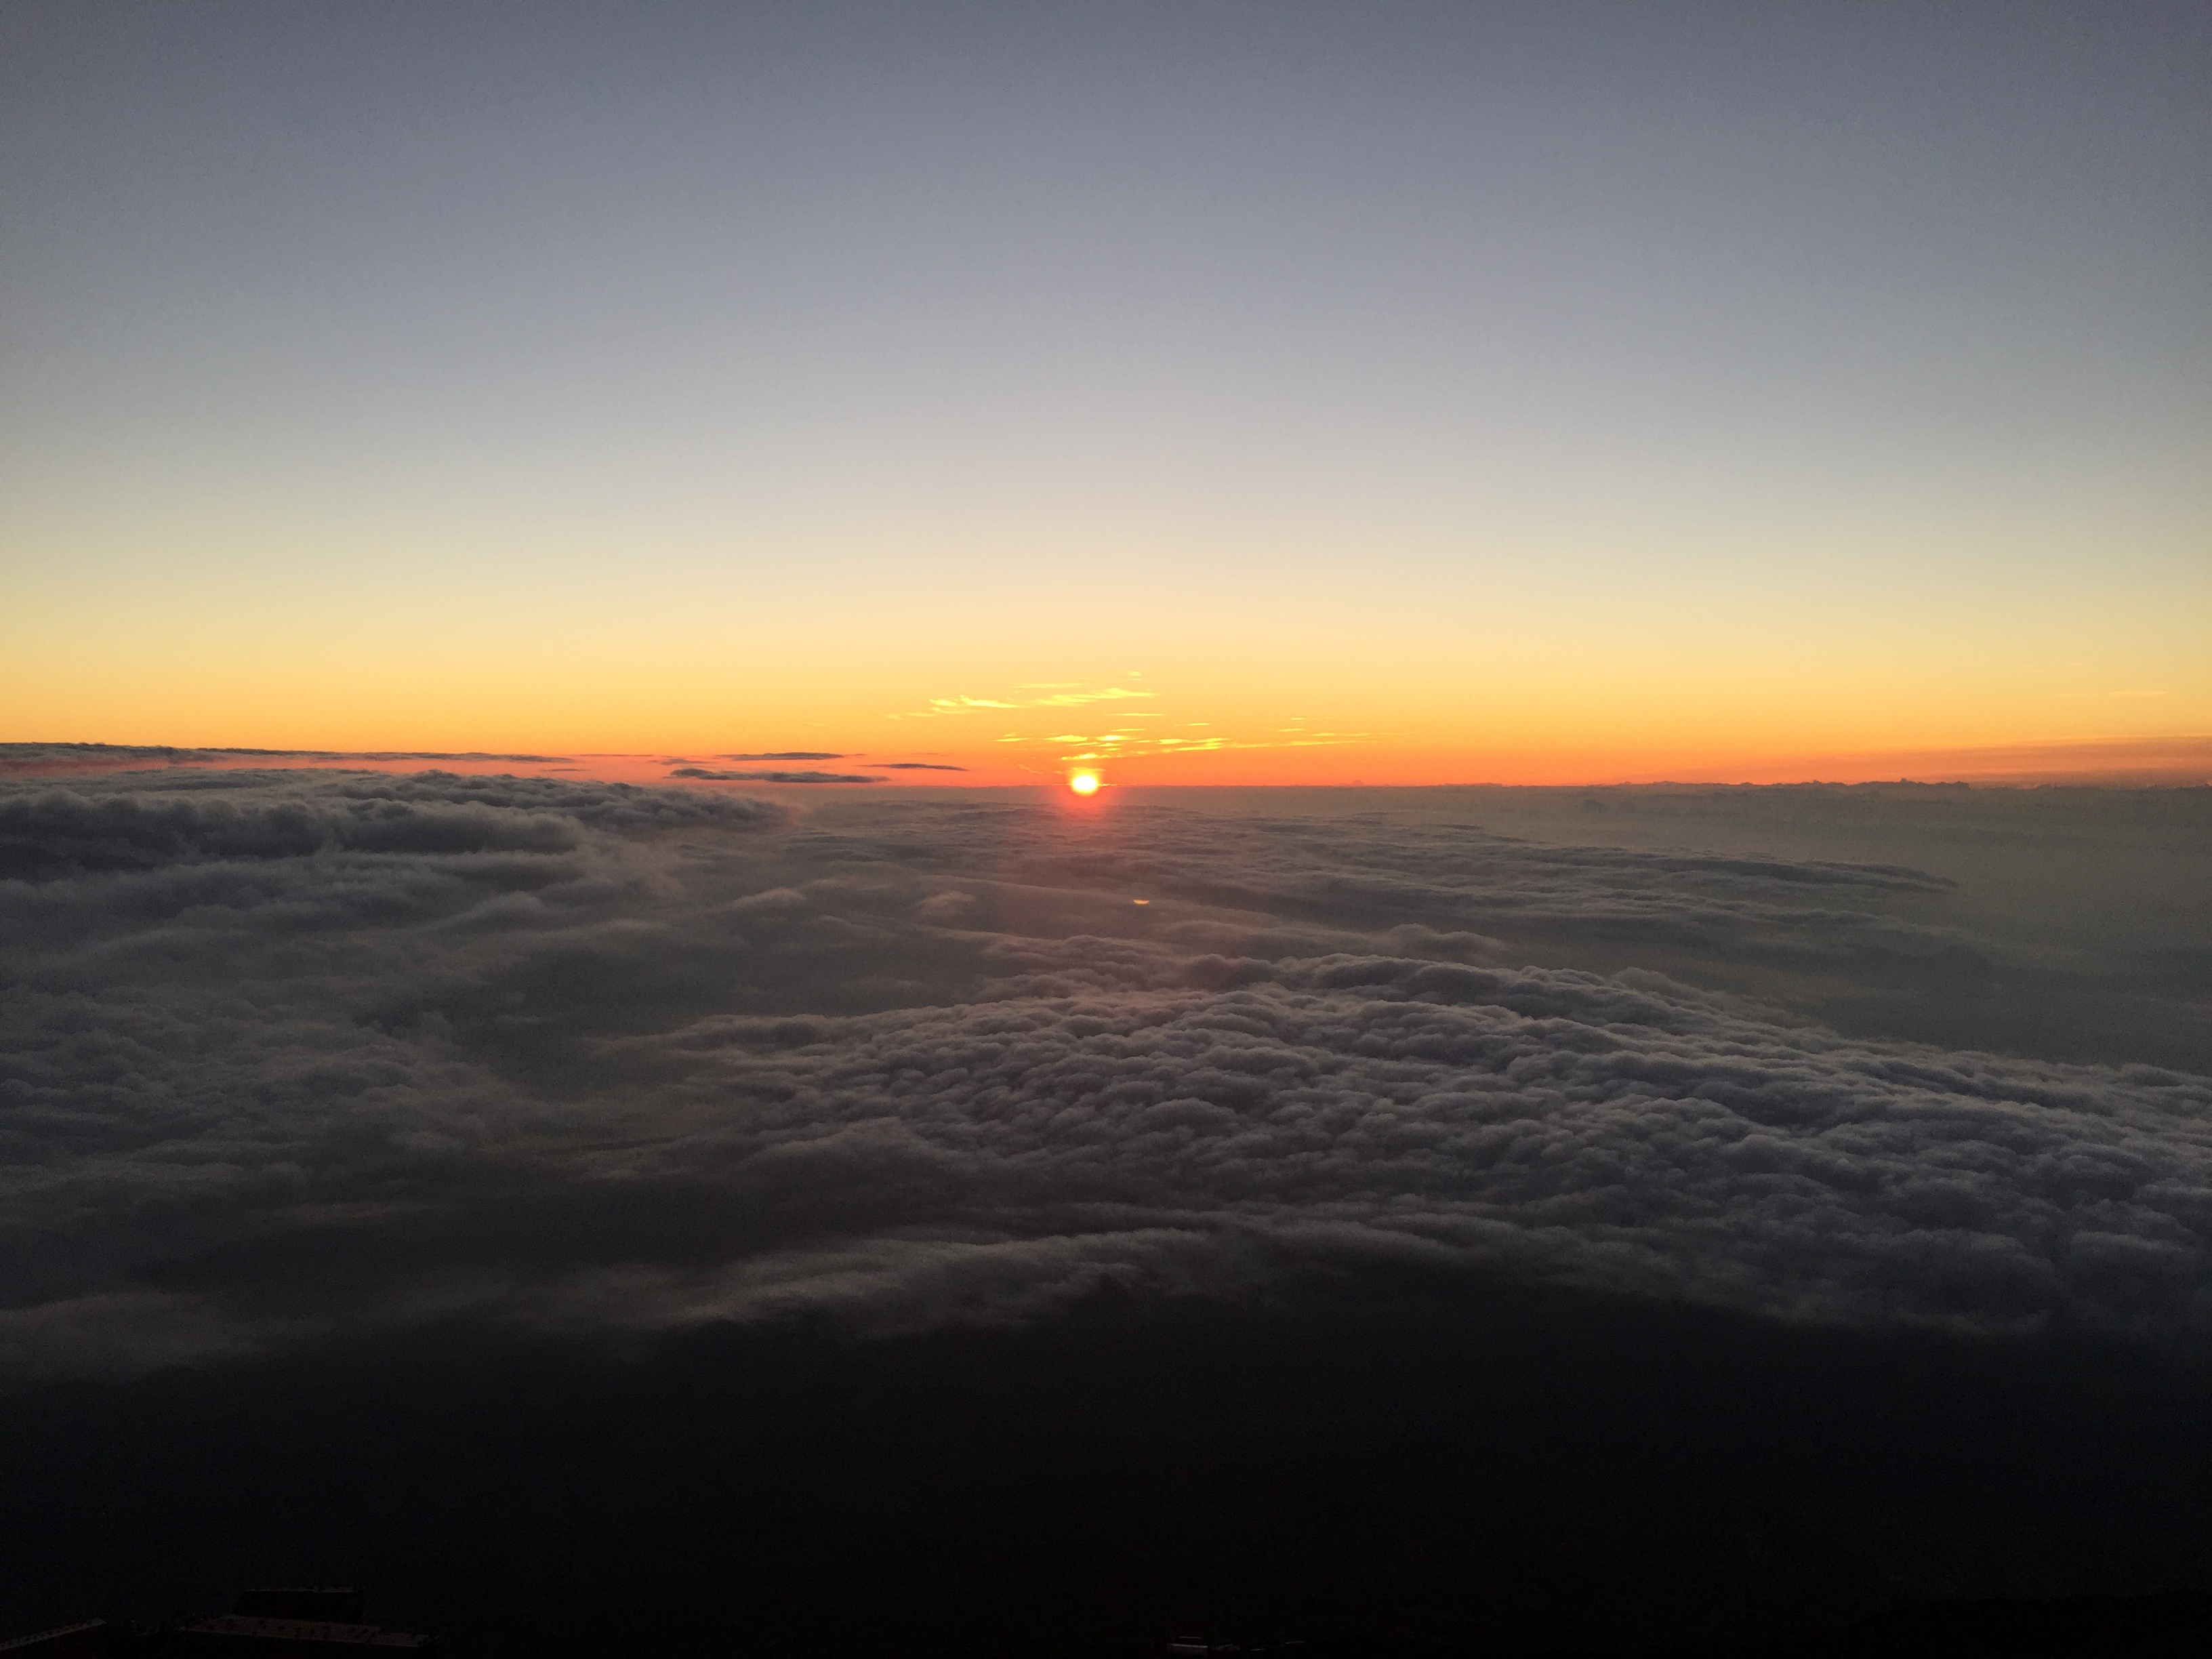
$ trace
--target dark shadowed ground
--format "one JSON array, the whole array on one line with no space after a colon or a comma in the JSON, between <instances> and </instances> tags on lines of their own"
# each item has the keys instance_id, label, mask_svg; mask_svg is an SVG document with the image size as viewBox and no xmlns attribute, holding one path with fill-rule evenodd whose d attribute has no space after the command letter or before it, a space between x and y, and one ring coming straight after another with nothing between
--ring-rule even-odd
<instances>
[{"instance_id":1,"label":"dark shadowed ground","mask_svg":"<svg viewBox=\"0 0 2212 1659\"><path fill-rule=\"evenodd\" d=\"M24 1626L93 1606L143 1615L222 1603L243 1582L368 1581L386 1621L440 1630L455 1652L1124 1649L1185 1626L1226 1638L1354 1631L1522 1648L1761 1637L1930 1597L2207 1588L2201 1547L2212 1516L2212 1421L2201 1372L2149 1353L2085 1340L1999 1343L1782 1331L1756 1322L1409 1274L1297 1288L1274 1309L1139 1305L1105 1292L1038 1325L858 1343L806 1328L706 1331L623 1360L563 1346L427 1330L377 1349L42 1392L15 1402L7 1462L12 1621Z\"/></svg>"}]
</instances>

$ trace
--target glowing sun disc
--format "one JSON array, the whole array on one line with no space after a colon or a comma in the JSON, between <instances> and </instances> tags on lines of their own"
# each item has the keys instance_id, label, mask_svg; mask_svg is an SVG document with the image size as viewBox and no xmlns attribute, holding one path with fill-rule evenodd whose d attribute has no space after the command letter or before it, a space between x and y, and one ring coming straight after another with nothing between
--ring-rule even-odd
<instances>
[{"instance_id":1,"label":"glowing sun disc","mask_svg":"<svg viewBox=\"0 0 2212 1659\"><path fill-rule=\"evenodd\" d=\"M1100 780L1095 773L1084 771L1073 774L1068 780L1068 787L1079 795L1089 796L1096 793L1100 786Z\"/></svg>"}]
</instances>

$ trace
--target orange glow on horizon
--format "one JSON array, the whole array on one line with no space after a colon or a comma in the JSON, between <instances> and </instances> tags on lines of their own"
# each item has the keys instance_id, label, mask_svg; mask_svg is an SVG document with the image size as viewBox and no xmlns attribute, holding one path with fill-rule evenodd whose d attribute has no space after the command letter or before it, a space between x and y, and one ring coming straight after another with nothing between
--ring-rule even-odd
<instances>
[{"instance_id":1,"label":"orange glow on horizon","mask_svg":"<svg viewBox=\"0 0 2212 1659\"><path fill-rule=\"evenodd\" d=\"M1744 696L1719 696L1720 684L1654 682L1637 696L1600 667L1580 678L1530 668L1525 684L1476 674L1373 684L1317 674L1293 689L1211 665L1055 671L1047 664L956 678L893 658L850 678L816 686L799 663L761 667L757 697L732 670L683 653L654 665L621 659L552 686L521 656L462 666L415 659L401 646L350 680L294 644L259 664L164 659L160 641L91 678L39 635L22 655L0 654L0 739L261 750L228 763L532 772L649 784L823 793L955 787L1038 787L1071 803L1104 799L1107 771L1119 791L1163 787L1591 786L1632 783L2094 781L2202 785L2212 770L2212 678L2177 678L2170 693L2077 695L2067 673L2033 696L1992 690L1975 703L1911 696L1909 685L1843 708L1832 686L1808 686L1756 662L1729 669ZM164 756L87 753L6 757L14 772L142 768ZM854 776L850 783L714 775L778 769L786 763Z\"/></svg>"},{"instance_id":2,"label":"orange glow on horizon","mask_svg":"<svg viewBox=\"0 0 2212 1659\"><path fill-rule=\"evenodd\" d=\"M1261 742L1198 753L1124 753L1117 757L1116 788L1145 790L1173 786L1284 787L1590 787L1664 783L1687 785L1892 782L1970 782L1988 786L2068 783L2177 787L2212 785L2212 735L2165 740L2081 740L1948 748L1717 754L1674 750L1395 747L1380 744L1322 749L1279 749ZM228 750L214 745L191 755L99 750L5 757L8 774L21 776L185 766L334 767L401 773L435 769L471 774L516 774L790 795L792 799L929 787L1049 787L1065 801L1089 805L1106 798L1103 767L1053 767L1048 761L947 745L921 763L845 751L833 764L855 769L866 780L841 782L707 778L706 774L752 763L752 756L707 749L609 752L549 745L536 751L427 752L409 747L385 752Z\"/></svg>"}]
</instances>

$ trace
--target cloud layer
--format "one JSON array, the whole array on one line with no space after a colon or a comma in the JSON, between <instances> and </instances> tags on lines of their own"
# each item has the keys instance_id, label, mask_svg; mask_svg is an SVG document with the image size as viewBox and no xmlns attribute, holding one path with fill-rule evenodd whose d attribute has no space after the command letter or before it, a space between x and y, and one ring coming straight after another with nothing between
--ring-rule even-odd
<instances>
[{"instance_id":1,"label":"cloud layer","mask_svg":"<svg viewBox=\"0 0 2212 1659\"><path fill-rule=\"evenodd\" d=\"M810 820L726 793L496 778L194 772L0 790L6 1023L0 1030L0 1362L15 1376L111 1370L260 1352L361 1328L461 1318L603 1335L818 1312L872 1331L1018 1320L1114 1283L1146 1294L1261 1297L1304 1276L1387 1259L1815 1323L2008 1333L2067 1326L2193 1345L2212 1333L2212 1083L2149 1066L2080 1066L1841 1035L1790 1006L1686 983L1685 953L1775 962L1777 978L1990 963L2011 950L1935 915L1949 884L1907 866L1533 844L1461 825L1219 818L1159 807L1093 818L1003 800L871 801ZM1678 972L1530 962L1537 938L1650 952Z\"/></svg>"},{"instance_id":2,"label":"cloud layer","mask_svg":"<svg viewBox=\"0 0 2212 1659\"><path fill-rule=\"evenodd\" d=\"M568 756L470 752L179 748L167 745L120 745L96 743L0 744L0 775L147 763L170 764L206 764L285 759L331 762L390 762L442 761L482 763L547 763L565 761Z\"/></svg>"}]
</instances>

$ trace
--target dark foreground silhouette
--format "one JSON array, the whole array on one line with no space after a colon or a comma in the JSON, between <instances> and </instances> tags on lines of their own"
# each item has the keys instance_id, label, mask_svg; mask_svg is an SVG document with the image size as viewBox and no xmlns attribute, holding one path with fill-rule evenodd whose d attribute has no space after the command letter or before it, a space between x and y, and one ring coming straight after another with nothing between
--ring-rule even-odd
<instances>
[{"instance_id":1,"label":"dark foreground silhouette","mask_svg":"<svg viewBox=\"0 0 2212 1659\"><path fill-rule=\"evenodd\" d=\"M813 1326L714 1329L626 1354L463 1332L219 1369L16 1394L0 1447L0 1631L33 1632L95 1614L141 1625L229 1610L241 1584L368 1583L378 1626L434 1634L447 1659L603 1656L1136 1656L1182 1631L1212 1646L1305 1638L1309 1654L2166 1652L2203 1607L2162 1594L2212 1589L2212 1391L2192 1359L2086 1338L2001 1343L1782 1328L1709 1313L1378 1272L1256 1309L1098 1297L1049 1321L865 1341Z\"/></svg>"},{"instance_id":2,"label":"dark foreground silhouette","mask_svg":"<svg viewBox=\"0 0 2212 1659\"><path fill-rule=\"evenodd\" d=\"M2212 1653L2212 1595L2176 1594L2164 1595L1951 1601L1899 1610L1838 1631L1759 1644L1555 1652L1544 1659L2074 1659L2074 1656L2140 1656L2151 1659ZM5 1659L436 1659L434 1638L363 1624L362 1593L348 1589L248 1590L225 1616L169 1620L145 1627L96 1619L0 1642ZM1474 1659L1505 1651L1354 1632L1235 1641L1184 1632L1120 1654L1100 1649L1087 1659Z\"/></svg>"}]
</instances>

